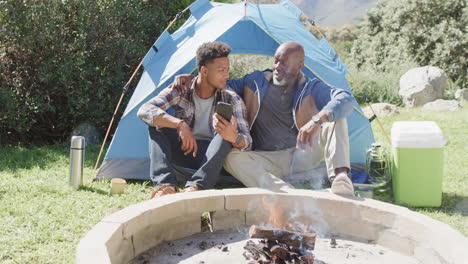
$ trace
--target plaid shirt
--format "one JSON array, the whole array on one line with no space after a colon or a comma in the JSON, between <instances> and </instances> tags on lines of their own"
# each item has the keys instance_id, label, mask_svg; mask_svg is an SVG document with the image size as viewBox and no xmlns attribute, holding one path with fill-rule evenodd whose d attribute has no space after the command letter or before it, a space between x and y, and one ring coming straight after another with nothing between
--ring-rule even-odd
<instances>
[{"instance_id":1,"label":"plaid shirt","mask_svg":"<svg viewBox=\"0 0 468 264\"><path fill-rule=\"evenodd\" d=\"M169 107L173 107L174 111L174 116L183 120L193 129L195 118L195 108L193 98L193 94L195 91L195 87L196 77L191 84L191 88L186 92L181 94L175 89L174 89L172 84L165 88L156 96L141 106L137 115L141 119L150 126L156 126L153 122L154 118L166 112ZM238 131L244 138L245 145L242 151L251 149L252 141L249 131L249 127L247 121L247 113L245 105L241 98L234 92L227 88L223 89L217 89L215 93L214 107L219 101L231 104L233 107L233 116L237 117ZM214 128L210 125L210 130L215 134Z\"/></svg>"}]
</instances>

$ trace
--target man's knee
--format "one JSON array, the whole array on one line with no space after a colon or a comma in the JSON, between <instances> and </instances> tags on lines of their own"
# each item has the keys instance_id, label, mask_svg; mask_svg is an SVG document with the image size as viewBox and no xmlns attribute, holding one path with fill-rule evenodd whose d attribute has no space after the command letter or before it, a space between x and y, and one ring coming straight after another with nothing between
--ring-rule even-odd
<instances>
[{"instance_id":1,"label":"man's knee","mask_svg":"<svg viewBox=\"0 0 468 264\"><path fill-rule=\"evenodd\" d=\"M159 128L159 129L155 127L149 126L148 125L149 138L153 140L159 138L163 136L171 136L171 132L172 132L170 128Z\"/></svg>"},{"instance_id":2,"label":"man's knee","mask_svg":"<svg viewBox=\"0 0 468 264\"><path fill-rule=\"evenodd\" d=\"M337 141L344 140L342 139L347 140L349 136L348 135L348 128L347 121L346 119L342 119L334 122L326 123L323 124L322 127L320 139L320 143L322 147L328 145L333 142L334 144Z\"/></svg>"},{"instance_id":3,"label":"man's knee","mask_svg":"<svg viewBox=\"0 0 468 264\"><path fill-rule=\"evenodd\" d=\"M219 149L223 151L228 151L228 152L232 149L233 149L232 143L224 139L219 135L219 134L215 136L214 140L216 140L217 141L219 145Z\"/></svg>"},{"instance_id":4,"label":"man's knee","mask_svg":"<svg viewBox=\"0 0 468 264\"><path fill-rule=\"evenodd\" d=\"M225 164L224 168L229 172L234 175L239 169L240 168L244 167L248 167L248 163L254 161L251 156L249 151L241 151L238 149L232 149L228 154L225 160Z\"/></svg>"},{"instance_id":5,"label":"man's knee","mask_svg":"<svg viewBox=\"0 0 468 264\"><path fill-rule=\"evenodd\" d=\"M248 154L237 149L232 149L228 154L225 161L225 165L229 167L238 166L244 161L246 160L246 157L248 157Z\"/></svg>"},{"instance_id":6,"label":"man's knee","mask_svg":"<svg viewBox=\"0 0 468 264\"><path fill-rule=\"evenodd\" d=\"M218 134L211 141L207 150L207 155L227 155L227 154L232 148L232 144L229 142L225 140Z\"/></svg>"}]
</instances>

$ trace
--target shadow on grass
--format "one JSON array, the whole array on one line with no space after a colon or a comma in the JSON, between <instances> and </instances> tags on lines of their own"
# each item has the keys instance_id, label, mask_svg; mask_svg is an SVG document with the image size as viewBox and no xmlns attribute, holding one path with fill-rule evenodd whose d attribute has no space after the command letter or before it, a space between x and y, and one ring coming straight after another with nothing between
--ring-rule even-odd
<instances>
[{"instance_id":1,"label":"shadow on grass","mask_svg":"<svg viewBox=\"0 0 468 264\"><path fill-rule=\"evenodd\" d=\"M468 216L468 196L462 196L451 193L442 193L442 203L440 207L407 207L412 210L422 209L428 212L433 213L444 213L451 216L456 215Z\"/></svg>"},{"instance_id":2,"label":"shadow on grass","mask_svg":"<svg viewBox=\"0 0 468 264\"><path fill-rule=\"evenodd\" d=\"M55 145L41 146L15 147L16 148L5 148L1 149L0 154L0 170L10 170L14 172L20 169L30 169L33 167L38 167L44 169L47 165L47 164L59 162L59 161L64 159L65 155L67 155L67 146L64 144L53 144Z\"/></svg>"},{"instance_id":3,"label":"shadow on grass","mask_svg":"<svg viewBox=\"0 0 468 264\"><path fill-rule=\"evenodd\" d=\"M58 144L39 146L29 146L9 148L0 148L0 171L4 171L9 170L13 172L22 169L29 169L36 167L43 169L54 164L61 166L68 166L70 154L70 146L66 143L56 143ZM85 150L85 166L90 167L94 167L100 147L100 145L89 145ZM106 147L102 154L105 155Z\"/></svg>"},{"instance_id":4,"label":"shadow on grass","mask_svg":"<svg viewBox=\"0 0 468 264\"><path fill-rule=\"evenodd\" d=\"M128 184L138 184L144 186L151 186L153 185L151 181L149 180L131 179L125 179L127 185ZM96 178L92 181L95 182L99 182L108 181L110 185L110 179L104 178Z\"/></svg>"},{"instance_id":5,"label":"shadow on grass","mask_svg":"<svg viewBox=\"0 0 468 264\"><path fill-rule=\"evenodd\" d=\"M81 186L77 189L80 191L85 191L99 194L103 195L110 196L110 194L108 190L106 191L100 188L92 186Z\"/></svg>"}]
</instances>

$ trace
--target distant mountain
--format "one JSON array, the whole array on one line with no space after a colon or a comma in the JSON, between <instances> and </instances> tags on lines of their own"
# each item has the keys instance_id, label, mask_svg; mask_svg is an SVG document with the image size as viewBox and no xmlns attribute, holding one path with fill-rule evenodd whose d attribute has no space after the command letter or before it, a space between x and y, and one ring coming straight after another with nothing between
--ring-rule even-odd
<instances>
[{"instance_id":1,"label":"distant mountain","mask_svg":"<svg viewBox=\"0 0 468 264\"><path fill-rule=\"evenodd\" d=\"M357 24L360 22L356 19L363 17L368 9L375 6L379 0L289 0L297 6L308 16L321 26L334 26L346 24Z\"/></svg>"}]
</instances>

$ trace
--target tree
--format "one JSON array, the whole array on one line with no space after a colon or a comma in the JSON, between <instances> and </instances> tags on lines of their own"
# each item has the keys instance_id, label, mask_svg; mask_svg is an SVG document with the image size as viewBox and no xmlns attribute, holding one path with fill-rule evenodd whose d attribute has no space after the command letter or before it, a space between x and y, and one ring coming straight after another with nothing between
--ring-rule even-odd
<instances>
[{"instance_id":1,"label":"tree","mask_svg":"<svg viewBox=\"0 0 468 264\"><path fill-rule=\"evenodd\" d=\"M85 121L95 123L103 132L111 117L121 89L151 45L176 14L192 2L192 0L175 1L165 0L67 0L32 1L18 0L16 1L0 1L0 139L3 144L14 141L53 141L65 139L76 124Z\"/></svg>"}]
</instances>

